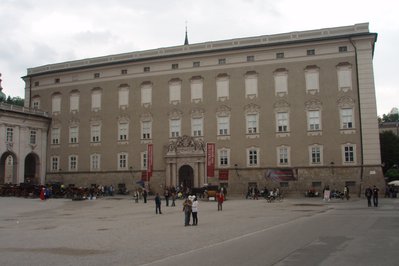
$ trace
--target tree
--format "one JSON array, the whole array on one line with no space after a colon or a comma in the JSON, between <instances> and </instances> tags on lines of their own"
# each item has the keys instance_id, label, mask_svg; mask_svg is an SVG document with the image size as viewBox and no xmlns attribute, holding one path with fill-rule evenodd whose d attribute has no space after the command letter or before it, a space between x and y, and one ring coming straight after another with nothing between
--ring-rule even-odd
<instances>
[{"instance_id":1,"label":"tree","mask_svg":"<svg viewBox=\"0 0 399 266\"><path fill-rule=\"evenodd\" d=\"M383 114L383 116L381 120L381 122L399 122L399 114L397 113L391 113L387 114Z\"/></svg>"},{"instance_id":2,"label":"tree","mask_svg":"<svg viewBox=\"0 0 399 266\"><path fill-rule=\"evenodd\" d=\"M380 134L380 138L381 158L384 165L383 169L385 174L389 169L390 169L399 165L399 137L392 132L390 131L385 131L381 133Z\"/></svg>"},{"instance_id":3,"label":"tree","mask_svg":"<svg viewBox=\"0 0 399 266\"><path fill-rule=\"evenodd\" d=\"M8 99L0 98L0 102L4 102L8 104L20 106L22 106L23 108L24 104L24 99L19 97L15 97L11 98L9 95L7 98Z\"/></svg>"}]
</instances>

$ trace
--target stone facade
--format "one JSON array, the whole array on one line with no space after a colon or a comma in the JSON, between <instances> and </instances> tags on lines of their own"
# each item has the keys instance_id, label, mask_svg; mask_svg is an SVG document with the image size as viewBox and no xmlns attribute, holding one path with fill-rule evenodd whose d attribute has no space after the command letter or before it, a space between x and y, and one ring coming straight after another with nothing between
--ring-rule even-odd
<instances>
[{"instance_id":1,"label":"stone facade","mask_svg":"<svg viewBox=\"0 0 399 266\"><path fill-rule=\"evenodd\" d=\"M249 185L280 187L288 192L301 193L311 186L322 187L326 185L340 189L346 184L351 186L351 191L358 192L369 182L383 186L381 167L372 59L376 34L369 32L366 23L343 27L194 44L53 64L29 69L25 80L26 106L35 105L52 114L47 159L47 179L82 185L93 183L107 185L122 182L133 188L140 179L147 180L154 191L160 191L163 186L176 186L182 183L195 187L207 184L224 184L232 194L243 194ZM215 177L207 176L207 160L206 143L215 143ZM151 179L146 177L149 158L153 162ZM153 146L153 156L148 158L148 144Z\"/></svg>"}]
</instances>

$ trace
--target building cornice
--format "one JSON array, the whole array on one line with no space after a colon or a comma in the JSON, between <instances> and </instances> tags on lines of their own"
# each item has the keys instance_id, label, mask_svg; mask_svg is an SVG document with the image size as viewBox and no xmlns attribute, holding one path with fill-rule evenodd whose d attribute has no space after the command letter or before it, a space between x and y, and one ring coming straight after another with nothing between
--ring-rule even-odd
<instances>
[{"instance_id":1,"label":"building cornice","mask_svg":"<svg viewBox=\"0 0 399 266\"><path fill-rule=\"evenodd\" d=\"M376 41L377 37L377 33L370 33L368 27L369 23L363 23L347 26L321 29L305 31L301 31L277 34L217 41L177 46L119 54L84 59L46 65L27 69L27 75L21 78L33 77L41 75L100 67L137 62L162 59L185 56L189 56L238 50L277 46L320 41L361 37L372 37Z\"/></svg>"}]
</instances>

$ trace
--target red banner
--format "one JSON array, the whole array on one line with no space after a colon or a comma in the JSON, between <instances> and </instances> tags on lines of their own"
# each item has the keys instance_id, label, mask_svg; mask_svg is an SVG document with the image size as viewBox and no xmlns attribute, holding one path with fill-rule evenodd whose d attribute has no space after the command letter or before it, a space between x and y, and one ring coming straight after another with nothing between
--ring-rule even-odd
<instances>
[{"instance_id":1,"label":"red banner","mask_svg":"<svg viewBox=\"0 0 399 266\"><path fill-rule=\"evenodd\" d=\"M219 180L228 180L229 176L229 170L227 169L220 169L219 172Z\"/></svg>"},{"instance_id":2,"label":"red banner","mask_svg":"<svg viewBox=\"0 0 399 266\"><path fill-rule=\"evenodd\" d=\"M207 175L208 179L210 176L211 178L215 176L214 172L215 170L215 143L207 143Z\"/></svg>"},{"instance_id":3,"label":"red banner","mask_svg":"<svg viewBox=\"0 0 399 266\"><path fill-rule=\"evenodd\" d=\"M151 176L152 176L153 168L153 144L148 144L147 147L147 181L149 181Z\"/></svg>"}]
</instances>

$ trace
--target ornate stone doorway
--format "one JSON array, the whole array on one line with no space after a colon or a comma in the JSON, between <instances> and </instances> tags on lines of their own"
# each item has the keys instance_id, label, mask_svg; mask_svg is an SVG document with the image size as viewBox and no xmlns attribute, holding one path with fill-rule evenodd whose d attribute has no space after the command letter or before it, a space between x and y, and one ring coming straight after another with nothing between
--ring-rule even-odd
<instances>
[{"instance_id":1,"label":"ornate stone doorway","mask_svg":"<svg viewBox=\"0 0 399 266\"><path fill-rule=\"evenodd\" d=\"M183 187L184 188L188 188L190 189L194 187L194 178L193 169L191 166L187 165L184 165L180 167L179 172L179 185Z\"/></svg>"},{"instance_id":2,"label":"ornate stone doorway","mask_svg":"<svg viewBox=\"0 0 399 266\"><path fill-rule=\"evenodd\" d=\"M165 156L166 164L166 178L165 182L166 186L175 186L184 184L185 186L190 188L203 186L206 182L205 177L205 156L204 143L202 139L185 135L169 142L167 148L167 152Z\"/></svg>"},{"instance_id":3,"label":"ornate stone doorway","mask_svg":"<svg viewBox=\"0 0 399 266\"><path fill-rule=\"evenodd\" d=\"M11 152L7 151L1 156L0 161L0 184L8 183L17 184L17 158L15 154Z\"/></svg>"}]
</instances>

